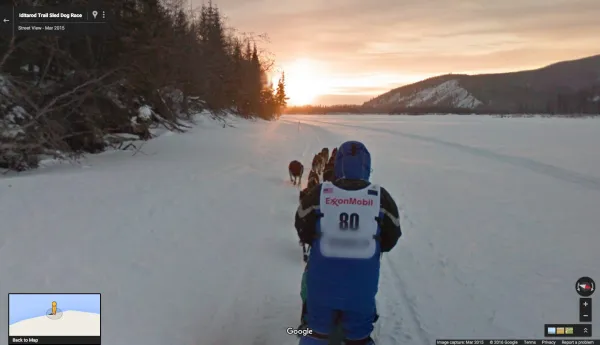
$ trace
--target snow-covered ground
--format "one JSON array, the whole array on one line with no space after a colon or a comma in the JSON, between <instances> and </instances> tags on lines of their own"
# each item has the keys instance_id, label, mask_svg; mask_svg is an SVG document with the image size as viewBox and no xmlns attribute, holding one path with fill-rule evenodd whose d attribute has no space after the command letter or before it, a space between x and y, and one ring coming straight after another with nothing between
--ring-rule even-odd
<instances>
[{"instance_id":1,"label":"snow-covered ground","mask_svg":"<svg viewBox=\"0 0 600 345\"><path fill-rule=\"evenodd\" d=\"M436 338L542 338L544 323L578 323L578 297L574 282L583 275L600 280L600 120L506 119L467 116L421 117L385 116L287 116L273 123L237 121L236 128L226 128L207 120L186 135L164 135L145 144L141 153L112 152L90 157L80 166L56 165L34 172L0 178L0 295L15 292L102 292L102 344L201 345L286 345L298 341L284 330L298 325L300 313L301 252L292 223L299 192L288 182L287 163L298 158L308 166L314 153L347 140L362 140L373 153L373 179L391 191L401 208L404 235L395 250L384 256L379 301L381 318L375 331L380 345L433 344ZM7 325L7 298L0 298L0 324ZM6 338L6 327L1 327L0 339ZM593 325L600 330L598 316Z\"/></svg>"}]
</instances>

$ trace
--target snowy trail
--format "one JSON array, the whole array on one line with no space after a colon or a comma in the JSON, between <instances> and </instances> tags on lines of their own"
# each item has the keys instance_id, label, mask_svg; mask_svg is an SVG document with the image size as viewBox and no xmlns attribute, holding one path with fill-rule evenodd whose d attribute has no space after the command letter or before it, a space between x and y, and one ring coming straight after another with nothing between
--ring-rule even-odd
<instances>
[{"instance_id":1,"label":"snowy trail","mask_svg":"<svg viewBox=\"0 0 600 345\"><path fill-rule=\"evenodd\" d=\"M384 257L378 302L381 318L375 329L380 345L432 344L435 338L485 337L490 338L542 337L543 323L577 323L577 300L573 282L582 275L600 279L598 244L600 164L592 148L600 146L600 121L538 119L524 120L455 116L436 117L342 116L316 117L287 116L275 123L237 121L236 128L226 128L207 120L190 132L182 135L164 135L145 144L143 154L132 157L130 152L113 152L89 157L81 167L56 166L16 177L0 177L0 294L15 292L102 292L102 344L199 345L291 345L297 341L284 330L298 325L300 314L301 251L293 227L293 216L298 200L298 190L289 183L287 164L297 158L306 166L305 183L313 154L347 140L363 140L373 154L373 178L393 194L401 210L404 235L396 249ZM0 299L0 323L7 324L7 299ZM0 329L0 339L7 336L5 327Z\"/></svg>"},{"instance_id":2,"label":"snowy trail","mask_svg":"<svg viewBox=\"0 0 600 345\"><path fill-rule=\"evenodd\" d=\"M239 282L240 289L228 296L234 296L234 301L222 309L224 317L214 324L225 327L213 344L284 344L296 341L295 337L285 334L285 327L296 327L300 320L300 308L299 285L303 267L301 252L293 226L293 217L298 201L298 190L290 184L287 174L287 163L296 158L309 168L313 153L319 152L323 145L328 144L332 146L339 140L320 128L311 125L301 126L299 131L296 124L287 124L283 122L269 123L259 134L251 147L252 167L257 175L250 179L252 184L261 179L268 184L251 191L242 186L237 190L244 190L244 195L256 196L257 206L254 217L249 216L249 222L258 217L265 217L273 223L263 227L264 235L257 237L257 245L248 246L249 255L254 257L244 279ZM231 325L235 325L234 331L226 331ZM269 212L264 215L265 207Z\"/></svg>"},{"instance_id":3,"label":"snowy trail","mask_svg":"<svg viewBox=\"0 0 600 345\"><path fill-rule=\"evenodd\" d=\"M396 130L392 130L384 128L374 128L362 125L355 125L314 120L309 120L310 122L317 123L358 128L365 130L377 132L383 132L412 139L441 145L442 146L459 150L474 155L528 169L537 173L553 177L560 180L575 183L586 189L591 189L600 190L600 177L589 176L573 171L537 161L530 158L513 156L499 153L485 149L448 141L441 140L436 138L416 134L412 134Z\"/></svg>"},{"instance_id":4,"label":"snowy trail","mask_svg":"<svg viewBox=\"0 0 600 345\"><path fill-rule=\"evenodd\" d=\"M409 344L432 343L434 338L494 337L503 338L542 338L544 322L578 322L577 306L579 297L572 286L580 276L600 276L600 256L595 249L600 242L600 234L597 230L600 218L594 206L600 204L597 181L600 176L600 163L588 144L600 140L600 120L574 120L531 119L532 124L518 120L454 116L396 117L382 116L366 122L361 116L298 117L329 130L343 132L375 148L373 177L395 195L402 209L404 236L401 246L388 255L382 270L382 287L379 298L380 304L391 299L399 306L386 309L387 319L402 318L401 322L380 325L383 343L400 344L410 334ZM585 163L580 166L567 165L563 156L551 152L555 145L553 138L572 138L559 143ZM543 143L532 143L526 140L540 130L546 131Z\"/></svg>"},{"instance_id":5,"label":"snowy trail","mask_svg":"<svg viewBox=\"0 0 600 345\"><path fill-rule=\"evenodd\" d=\"M145 154L131 157L131 153L107 153L91 157L80 167L58 166L16 177L0 179L0 217L3 221L0 236L0 293L19 292L101 292L103 304L103 344L143 343L156 344L281 344L296 338L285 333L285 328L298 326L300 314L299 286L302 269L301 252L293 228L293 214L297 206L298 192L287 180L287 163L296 157L308 166L313 152L318 152L325 143L333 147L341 139L326 135L320 128L307 125L301 128L283 123L240 122L237 129L221 130L217 124L182 135L160 137L144 145ZM0 322L7 322L7 304L4 298L0 303ZM2 328L0 338L7 335Z\"/></svg>"}]
</instances>

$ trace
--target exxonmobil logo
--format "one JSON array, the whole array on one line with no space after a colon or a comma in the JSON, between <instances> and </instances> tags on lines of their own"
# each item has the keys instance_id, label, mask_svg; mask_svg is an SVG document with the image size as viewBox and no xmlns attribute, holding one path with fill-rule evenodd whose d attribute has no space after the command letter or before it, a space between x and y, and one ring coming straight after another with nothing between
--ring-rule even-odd
<instances>
[{"instance_id":1,"label":"exxonmobil logo","mask_svg":"<svg viewBox=\"0 0 600 345\"><path fill-rule=\"evenodd\" d=\"M325 204L334 206L347 205L370 206L374 206L374 201L369 199L347 198L336 198L329 197L325 198Z\"/></svg>"}]
</instances>

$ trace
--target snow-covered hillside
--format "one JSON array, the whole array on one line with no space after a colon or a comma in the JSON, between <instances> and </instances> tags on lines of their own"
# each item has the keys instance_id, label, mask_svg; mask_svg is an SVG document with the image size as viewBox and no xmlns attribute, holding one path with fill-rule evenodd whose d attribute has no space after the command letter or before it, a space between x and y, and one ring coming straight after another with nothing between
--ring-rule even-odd
<instances>
[{"instance_id":1,"label":"snow-covered hillside","mask_svg":"<svg viewBox=\"0 0 600 345\"><path fill-rule=\"evenodd\" d=\"M460 74L444 74L390 90L364 103L363 106L376 112L385 111L393 111L422 113L425 108L430 112L444 113L453 112L463 113L472 111L479 112L512 114L533 113L574 114L598 114L599 110L593 96L598 96L600 91L600 54L582 59L560 62L537 69L516 72L472 75Z\"/></svg>"},{"instance_id":2,"label":"snow-covered hillside","mask_svg":"<svg viewBox=\"0 0 600 345\"><path fill-rule=\"evenodd\" d=\"M381 318L375 331L378 345L429 345L437 338L543 338L543 323L578 322L576 279L585 275L600 281L600 231L600 164L596 148L600 146L600 121L584 119L504 119L480 116L409 117L395 116L286 116L276 123L238 121L233 128L206 120L187 134L173 135L169 132L146 143L139 154L123 151L109 152L89 157L79 166L55 165L40 170L0 178L0 296L12 292L102 292L102 344L199 345L284 345L298 342L284 330L298 325L300 316L300 279L303 268L301 250L292 224L299 191L288 182L287 164L296 158L308 166L314 153L347 140L363 140L373 155L373 178L393 194L401 209L404 234L395 250L384 256L378 301ZM0 324L7 324L7 298L0 299ZM1 327L0 339L6 339L7 327ZM600 327L600 318L595 318L594 327Z\"/></svg>"},{"instance_id":3,"label":"snow-covered hillside","mask_svg":"<svg viewBox=\"0 0 600 345\"><path fill-rule=\"evenodd\" d=\"M436 85L418 90L408 94L402 89L385 94L369 102L368 105L374 107L391 106L414 107L434 106L441 105L454 108L460 108L473 109L482 104L482 102L476 98L460 85L459 80L454 79L445 81Z\"/></svg>"}]
</instances>

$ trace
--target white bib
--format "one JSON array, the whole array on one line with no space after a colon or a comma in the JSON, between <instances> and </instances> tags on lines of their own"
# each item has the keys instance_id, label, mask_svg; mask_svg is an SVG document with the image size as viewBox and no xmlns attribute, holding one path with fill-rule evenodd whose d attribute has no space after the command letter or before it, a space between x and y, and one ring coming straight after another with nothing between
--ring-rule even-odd
<instances>
[{"instance_id":1,"label":"white bib","mask_svg":"<svg viewBox=\"0 0 600 345\"><path fill-rule=\"evenodd\" d=\"M357 259L369 259L376 254L377 244L376 236L378 229L377 219L380 211L380 187L376 185L371 185L361 190L349 191L337 187L330 182L323 182L321 191L320 209L324 216L320 219L321 236L320 241L320 250L322 255L326 257Z\"/></svg>"}]
</instances>

